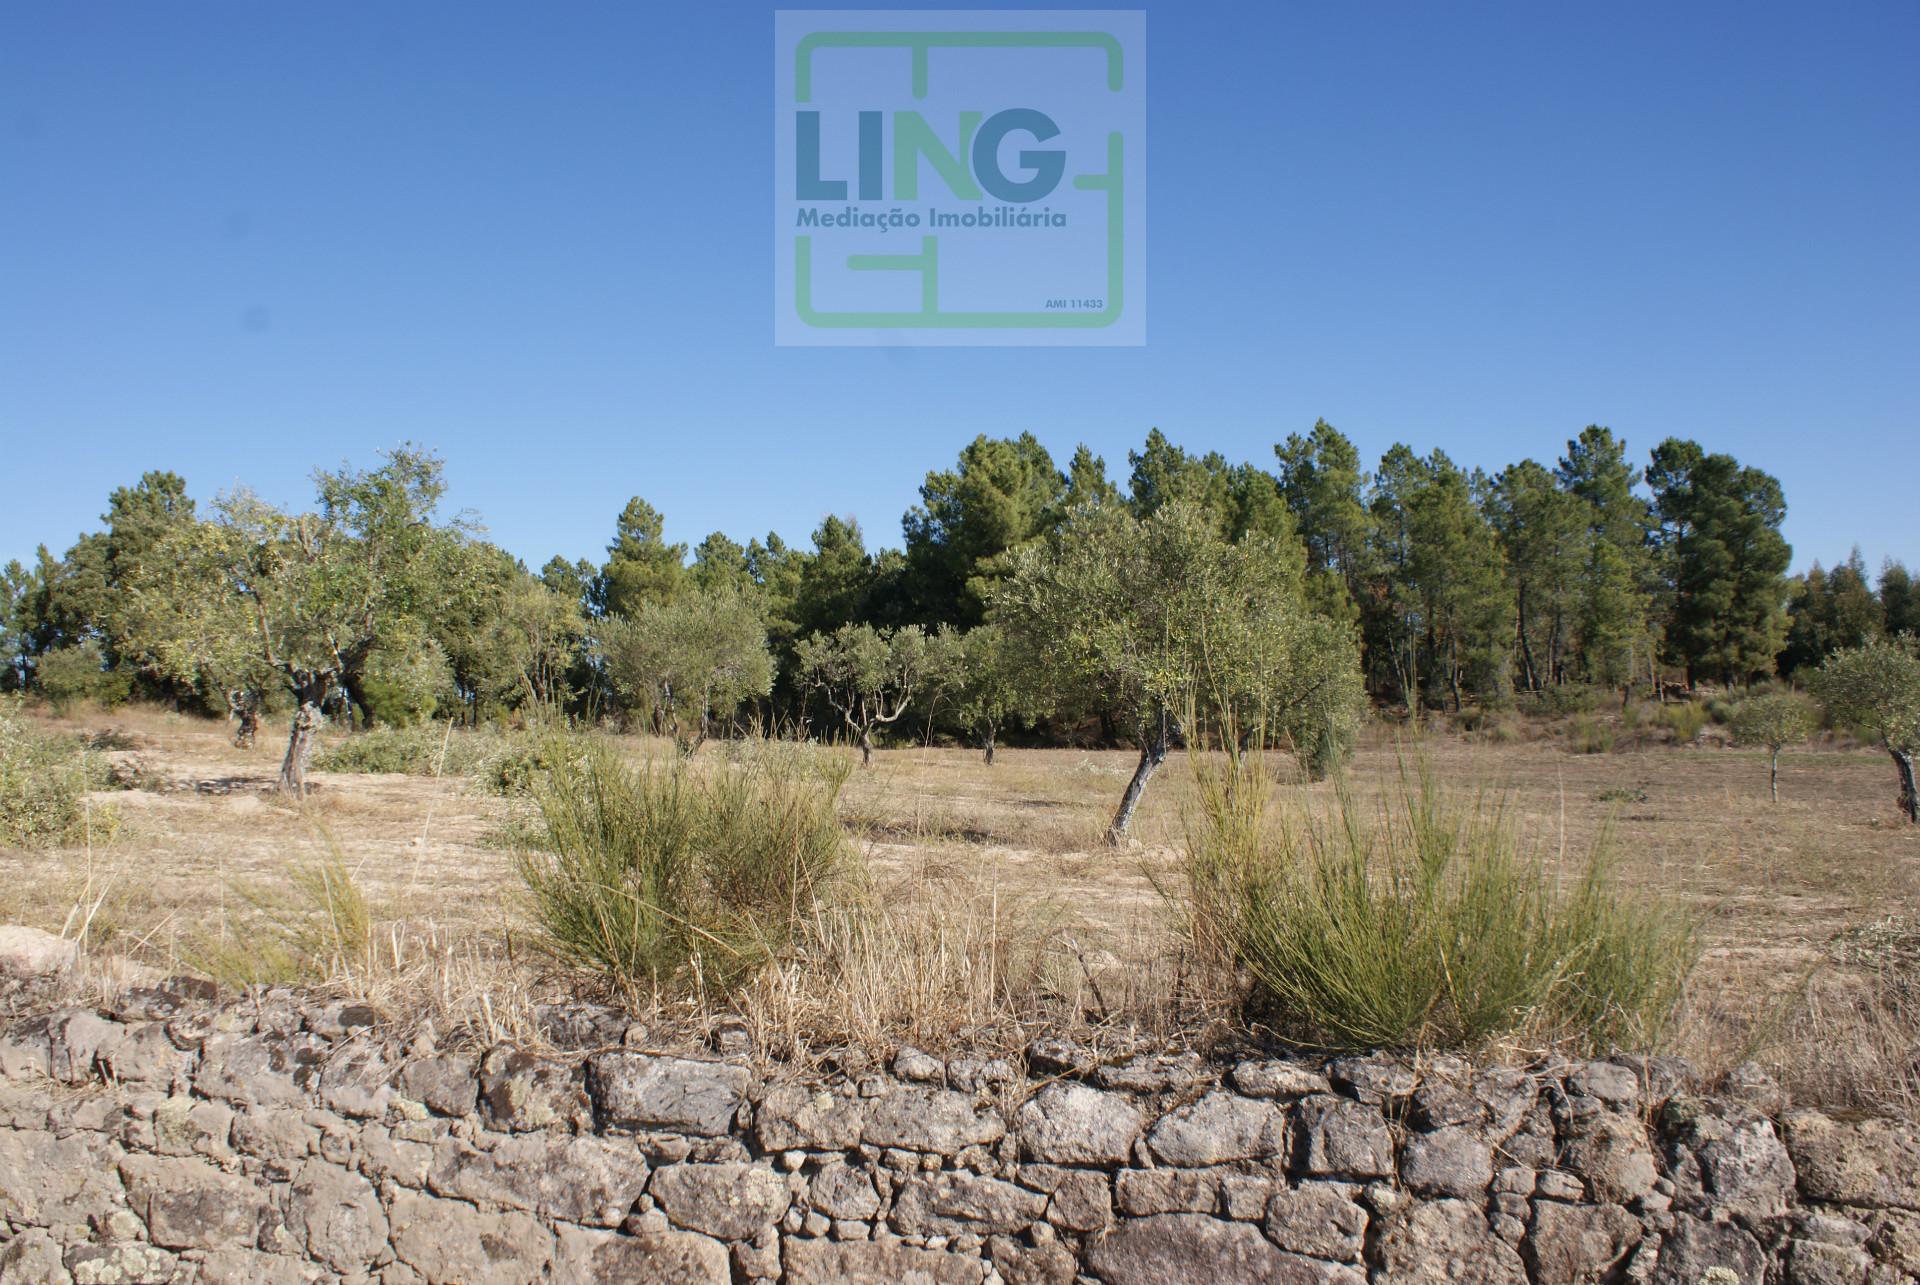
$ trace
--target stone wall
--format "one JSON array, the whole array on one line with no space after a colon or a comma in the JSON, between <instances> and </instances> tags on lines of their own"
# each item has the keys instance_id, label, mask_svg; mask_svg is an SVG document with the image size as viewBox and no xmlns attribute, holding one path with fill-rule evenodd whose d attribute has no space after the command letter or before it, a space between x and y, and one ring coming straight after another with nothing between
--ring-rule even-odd
<instances>
[{"instance_id":1,"label":"stone wall","mask_svg":"<svg viewBox=\"0 0 1920 1285\"><path fill-rule=\"evenodd\" d=\"M109 1010L66 1008L0 1029L0 1282L440 1283L789 1281L927 1285L1345 1283L1569 1285L1606 1280L1682 1285L1899 1285L1920 1271L1920 1137L1906 1124L1826 1115L1689 1095L1682 1068L1663 1062L1594 1062L1533 1071L1363 1059L1321 1062L1157 1056L1101 1065L1075 1045L1044 1041L1013 1060L939 1059L905 1049L888 1068L820 1083L755 1079L736 1030L704 1057L638 1049L616 1013L576 1006L547 1013L561 1055L497 1046L479 1055L385 1042L369 1009L275 991L221 1004L178 984L135 991Z\"/></svg>"}]
</instances>

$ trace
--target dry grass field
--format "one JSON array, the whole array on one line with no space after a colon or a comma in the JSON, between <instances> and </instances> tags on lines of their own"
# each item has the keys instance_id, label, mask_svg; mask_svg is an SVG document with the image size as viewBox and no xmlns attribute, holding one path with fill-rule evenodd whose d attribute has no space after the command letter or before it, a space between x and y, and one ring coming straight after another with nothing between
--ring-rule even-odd
<instances>
[{"instance_id":1,"label":"dry grass field","mask_svg":"<svg viewBox=\"0 0 1920 1285\"><path fill-rule=\"evenodd\" d=\"M1755 1060L1803 1099L1914 1110L1916 894L1920 894L1920 833L1896 823L1890 765L1873 753L1817 747L1783 757L1781 803L1767 802L1765 754L1710 744L1579 754L1545 725L1508 744L1439 730L1415 740L1372 729L1345 779L1352 806L1376 807L1404 769L1505 802L1545 858L1573 872L1601 844L1623 881L1689 913L1702 948L1670 1045L1712 1074ZM234 749L222 724L144 709L66 718L137 771L141 788L96 794L100 838L80 847L31 852L0 848L0 919L84 936L92 958L123 960L121 975L230 967L312 921L315 907L297 872L344 868L365 904L369 943L329 980L482 1037L533 1035L532 1004L579 992L586 983L556 971L535 948L506 833L516 806L461 779L324 773L304 806L267 793L281 746ZM1176 920L1184 824L1193 794L1193 766L1176 755L1147 793L1131 849L1112 851L1099 838L1134 760L1127 751L1004 750L991 768L969 749L886 749L842 791L841 816L867 859L874 916L818 924L812 958L773 970L740 1005L766 1041L793 1050L904 1038L934 1046L1030 1032L1035 1025L1090 1023L1161 1038L1193 1023ZM1275 792L1330 802L1335 786L1298 784L1286 759L1274 758ZM700 1018L686 1002L654 1005L662 1030ZM630 740L632 755L665 754L666 745Z\"/></svg>"}]
</instances>

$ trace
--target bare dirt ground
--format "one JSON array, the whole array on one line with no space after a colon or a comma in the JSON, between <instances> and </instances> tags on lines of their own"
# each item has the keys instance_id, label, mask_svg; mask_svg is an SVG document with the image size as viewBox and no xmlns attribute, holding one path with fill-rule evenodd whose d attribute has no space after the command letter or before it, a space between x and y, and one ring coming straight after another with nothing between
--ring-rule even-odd
<instances>
[{"instance_id":1,"label":"bare dirt ground","mask_svg":"<svg viewBox=\"0 0 1920 1285\"><path fill-rule=\"evenodd\" d=\"M1621 879L1690 912L1703 952L1673 1036L1674 1048L1714 1073L1755 1058L1805 1097L1878 1106L1912 1091L1912 1011L1858 943L1882 927L1911 933L1920 885L1920 832L1897 823L1891 765L1873 752L1812 748L1783 756L1780 804L1767 802L1765 754L1710 744L1576 755L1552 734L1506 745L1436 731L1414 742L1377 728L1364 743L1346 780L1352 797L1369 806L1416 763L1442 783L1485 792L1516 812L1543 854L1575 870L1602 838ZM232 748L222 724L144 709L65 719L136 762L144 788L95 796L119 818L111 837L83 847L34 853L0 848L0 919L85 936L89 949L164 971L192 970L275 929L285 917L291 869L337 857L371 906L376 953L386 976L448 1008L479 1007L506 1031L529 997L572 987L539 961L502 830L513 806L461 779L320 773L304 807L267 793L282 747L266 738L251 751ZM917 960L925 995L876 1005L919 1040L956 1037L1023 986L1072 1010L1109 1016L1166 989L1183 827L1193 788L1192 766L1176 755L1147 792L1131 849L1109 850L1099 839L1135 759L1128 751L1003 750L992 768L970 749L886 749L844 789L841 814L867 855L876 902L912 925L894 947L949 956L936 970ZM1298 784L1284 758L1274 760L1277 790L1329 799L1333 786ZM971 992L957 1015L941 987ZM635 739L634 754L664 751Z\"/></svg>"}]
</instances>

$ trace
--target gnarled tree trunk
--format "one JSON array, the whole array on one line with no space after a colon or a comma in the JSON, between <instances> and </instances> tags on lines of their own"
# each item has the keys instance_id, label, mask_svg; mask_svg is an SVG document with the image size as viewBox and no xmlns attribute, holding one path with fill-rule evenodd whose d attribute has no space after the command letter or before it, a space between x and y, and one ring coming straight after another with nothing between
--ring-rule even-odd
<instances>
[{"instance_id":1,"label":"gnarled tree trunk","mask_svg":"<svg viewBox=\"0 0 1920 1285\"><path fill-rule=\"evenodd\" d=\"M1126 839L1134 813L1148 781L1165 760L1168 751L1169 733L1169 721L1164 712L1159 718L1155 727L1142 742L1139 762L1127 786L1118 809L1106 835L1107 843L1117 846Z\"/></svg>"},{"instance_id":2,"label":"gnarled tree trunk","mask_svg":"<svg viewBox=\"0 0 1920 1285\"><path fill-rule=\"evenodd\" d=\"M331 684L324 677L310 679L295 685L296 707L292 721L288 745L277 785L281 791L304 797L307 773L313 750L315 737L322 720L321 705Z\"/></svg>"},{"instance_id":3,"label":"gnarled tree trunk","mask_svg":"<svg viewBox=\"0 0 1920 1285\"><path fill-rule=\"evenodd\" d=\"M1900 809L1910 823L1920 823L1920 791L1916 791L1916 785L1911 750L1888 749L1894 761L1900 782Z\"/></svg>"}]
</instances>

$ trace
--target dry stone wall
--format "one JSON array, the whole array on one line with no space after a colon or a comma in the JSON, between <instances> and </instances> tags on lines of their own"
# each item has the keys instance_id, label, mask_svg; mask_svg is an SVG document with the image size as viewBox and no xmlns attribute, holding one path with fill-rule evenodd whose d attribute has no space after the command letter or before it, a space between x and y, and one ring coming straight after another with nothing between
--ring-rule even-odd
<instances>
[{"instance_id":1,"label":"dry stone wall","mask_svg":"<svg viewBox=\"0 0 1920 1285\"><path fill-rule=\"evenodd\" d=\"M133 992L109 1010L65 1008L0 1028L0 1280L12 1285L359 1283L485 1285L555 1282L1033 1285L1279 1282L1283 1285L1581 1285L1906 1285L1920 1272L1920 1136L1908 1125L1692 1094L1682 1067L1661 1061L1595 1062L1529 1070L1383 1059L1212 1061L1172 1054L1103 1065L1073 1044L1040 1042L1022 1059L940 1059L904 1049L889 1069L818 1083L753 1075L736 1032L699 1058L630 1047L618 1014L579 1006L548 1012L561 1054L500 1045L478 1054L391 1045L368 1008L271 991L221 1003L181 982Z\"/></svg>"}]
</instances>

